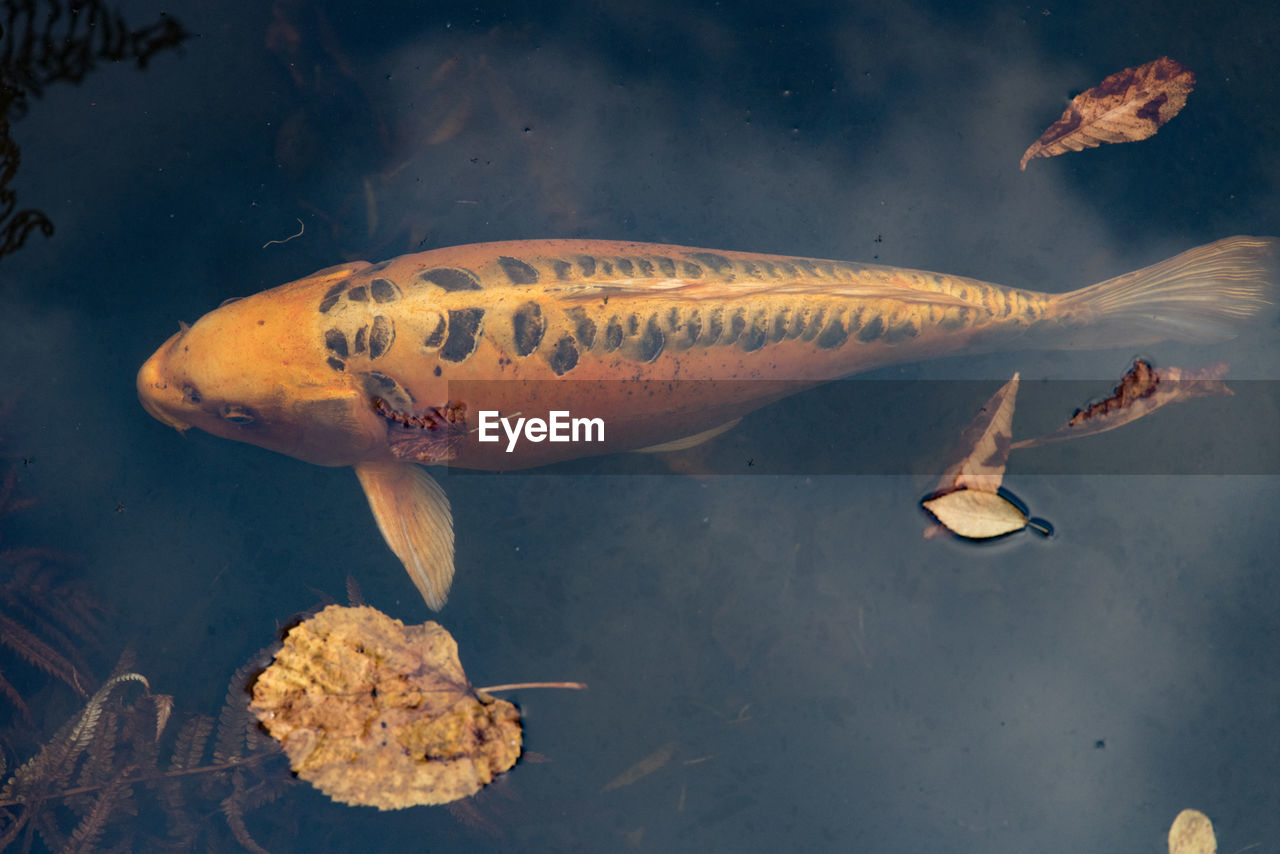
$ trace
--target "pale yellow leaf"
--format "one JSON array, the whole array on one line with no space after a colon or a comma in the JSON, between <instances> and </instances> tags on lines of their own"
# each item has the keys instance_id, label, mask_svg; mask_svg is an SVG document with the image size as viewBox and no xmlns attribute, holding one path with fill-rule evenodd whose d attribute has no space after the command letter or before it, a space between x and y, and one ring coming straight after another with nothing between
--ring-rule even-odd
<instances>
[{"instance_id":1,"label":"pale yellow leaf","mask_svg":"<svg viewBox=\"0 0 1280 854\"><path fill-rule=\"evenodd\" d=\"M945 527L958 535L973 539L987 539L1020 530L1028 524L1027 516L1021 509L997 493L973 489L963 489L942 494L924 501L923 506Z\"/></svg>"},{"instance_id":2,"label":"pale yellow leaf","mask_svg":"<svg viewBox=\"0 0 1280 854\"><path fill-rule=\"evenodd\" d=\"M1012 423L1020 375L1016 374L987 401L962 434L959 447L962 457L945 471L935 491L962 489L977 490L994 493L1000 488L1011 446Z\"/></svg>"},{"instance_id":3,"label":"pale yellow leaf","mask_svg":"<svg viewBox=\"0 0 1280 854\"><path fill-rule=\"evenodd\" d=\"M1175 818L1168 835L1169 854L1216 854L1217 849L1216 839L1210 819L1203 813L1193 809L1185 809Z\"/></svg>"}]
</instances>

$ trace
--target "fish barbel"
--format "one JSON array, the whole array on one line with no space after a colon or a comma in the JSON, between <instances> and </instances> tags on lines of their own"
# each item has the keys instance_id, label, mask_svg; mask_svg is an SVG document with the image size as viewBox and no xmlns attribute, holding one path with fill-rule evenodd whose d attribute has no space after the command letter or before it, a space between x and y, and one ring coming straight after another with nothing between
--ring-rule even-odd
<instances>
[{"instance_id":1,"label":"fish barbel","mask_svg":"<svg viewBox=\"0 0 1280 854\"><path fill-rule=\"evenodd\" d=\"M442 606L453 574L453 527L445 494L417 462L509 470L606 452L691 446L755 409L809 386L872 368L954 354L1009 349L1063 349L1135 346L1162 340L1225 338L1274 302L1276 238L1232 237L1202 246L1149 267L1071 292L1054 294L1004 287L969 278L875 265L630 242L535 240L467 245L406 255L378 264L350 262L221 306L175 334L143 365L136 379L140 401L151 415L180 431L192 427L322 465L354 467L381 530L431 608ZM606 442L584 443L525 442L517 448L478 440L476 418L483 411L529 416L558 410L587 410L604 421Z\"/></svg>"}]
</instances>

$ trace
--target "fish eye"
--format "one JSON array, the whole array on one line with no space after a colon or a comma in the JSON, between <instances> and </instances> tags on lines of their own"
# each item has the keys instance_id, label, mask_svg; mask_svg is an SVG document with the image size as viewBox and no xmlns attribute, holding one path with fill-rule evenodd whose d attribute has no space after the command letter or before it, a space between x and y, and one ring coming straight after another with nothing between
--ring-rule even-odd
<instances>
[{"instance_id":1,"label":"fish eye","mask_svg":"<svg viewBox=\"0 0 1280 854\"><path fill-rule=\"evenodd\" d=\"M227 404L223 406L220 414L223 419L238 424L245 424L252 423L255 419L251 410L243 406Z\"/></svg>"},{"instance_id":2,"label":"fish eye","mask_svg":"<svg viewBox=\"0 0 1280 854\"><path fill-rule=\"evenodd\" d=\"M187 384L182 387L182 392L184 400L187 404L195 405L200 403L202 399L198 389L193 385Z\"/></svg>"}]
</instances>

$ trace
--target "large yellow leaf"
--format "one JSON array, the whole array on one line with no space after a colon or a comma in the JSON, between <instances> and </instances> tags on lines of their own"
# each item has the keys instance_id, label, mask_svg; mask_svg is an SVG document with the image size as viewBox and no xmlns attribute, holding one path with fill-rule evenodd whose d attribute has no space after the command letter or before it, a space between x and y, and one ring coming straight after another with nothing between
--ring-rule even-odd
<instances>
[{"instance_id":1,"label":"large yellow leaf","mask_svg":"<svg viewBox=\"0 0 1280 854\"><path fill-rule=\"evenodd\" d=\"M1168 846L1170 854L1217 854L1216 839L1211 822L1205 814L1193 809L1184 809L1175 819L1168 834Z\"/></svg>"}]
</instances>

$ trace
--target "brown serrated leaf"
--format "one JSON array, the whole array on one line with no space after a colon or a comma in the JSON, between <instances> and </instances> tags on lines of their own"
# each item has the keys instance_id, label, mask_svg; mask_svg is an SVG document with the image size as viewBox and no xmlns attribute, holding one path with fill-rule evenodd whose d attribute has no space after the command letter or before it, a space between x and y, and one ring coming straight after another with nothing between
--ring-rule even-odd
<instances>
[{"instance_id":1,"label":"brown serrated leaf","mask_svg":"<svg viewBox=\"0 0 1280 854\"><path fill-rule=\"evenodd\" d=\"M1216 839L1210 819L1202 812L1192 809L1185 809L1175 818L1168 835L1169 854L1217 854Z\"/></svg>"},{"instance_id":2,"label":"brown serrated leaf","mask_svg":"<svg viewBox=\"0 0 1280 854\"><path fill-rule=\"evenodd\" d=\"M1168 404L1206 396L1230 396L1234 394L1222 380L1228 370L1228 363L1217 363L1202 370L1190 370L1174 367L1158 370L1143 360L1136 360L1109 398L1076 412L1064 427L1047 435L1014 443L1013 449L1027 448L1106 432L1141 418Z\"/></svg>"},{"instance_id":3,"label":"brown serrated leaf","mask_svg":"<svg viewBox=\"0 0 1280 854\"><path fill-rule=\"evenodd\" d=\"M945 471L936 488L937 492L966 489L995 493L1000 487L1011 447L1012 423L1020 377L1016 374L988 400L962 434L959 445L961 457Z\"/></svg>"},{"instance_id":4,"label":"brown serrated leaf","mask_svg":"<svg viewBox=\"0 0 1280 854\"><path fill-rule=\"evenodd\" d=\"M1107 143L1138 141L1151 136L1182 109L1195 84L1194 72L1167 56L1154 61L1110 75L1097 86L1076 96L1058 121L1053 124L1023 154L1019 166L1024 171L1030 159L1054 156Z\"/></svg>"}]
</instances>

